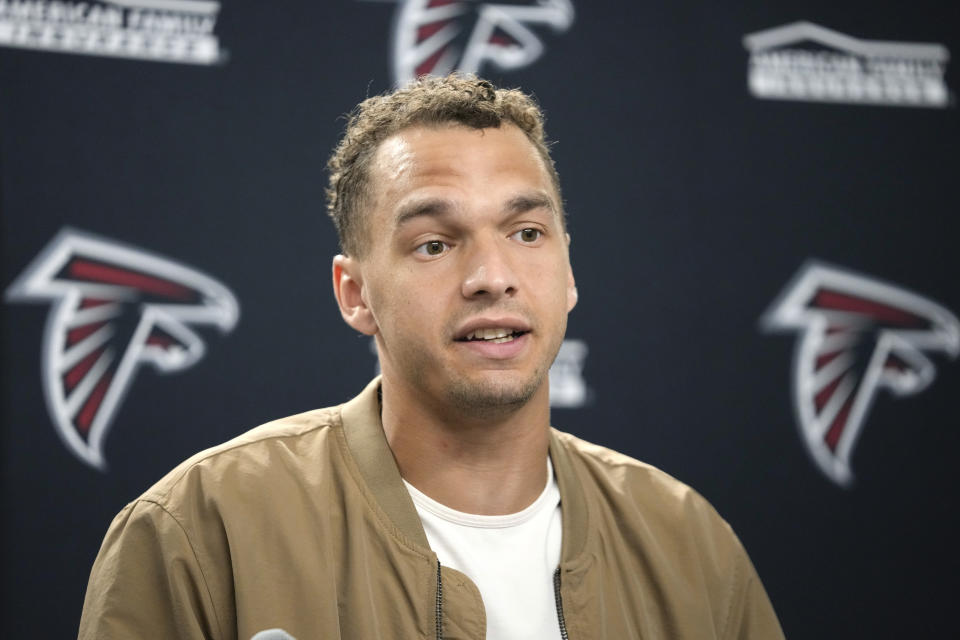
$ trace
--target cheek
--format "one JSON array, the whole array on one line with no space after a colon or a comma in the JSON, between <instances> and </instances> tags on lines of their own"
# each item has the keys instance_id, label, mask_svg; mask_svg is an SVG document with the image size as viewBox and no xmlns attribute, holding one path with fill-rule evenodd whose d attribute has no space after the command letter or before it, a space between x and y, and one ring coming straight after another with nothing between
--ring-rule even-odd
<instances>
[{"instance_id":1,"label":"cheek","mask_svg":"<svg viewBox=\"0 0 960 640\"><path fill-rule=\"evenodd\" d=\"M418 274L400 271L371 292L371 306L381 328L389 331L407 333L421 333L416 329L428 326L434 318L439 316L442 295L440 287Z\"/></svg>"},{"instance_id":2,"label":"cheek","mask_svg":"<svg viewBox=\"0 0 960 640\"><path fill-rule=\"evenodd\" d=\"M570 269L569 264L565 259L558 258L552 260L544 261L533 270L535 283L542 289L549 282L551 294L560 295L565 299L569 288L570 278Z\"/></svg>"}]
</instances>

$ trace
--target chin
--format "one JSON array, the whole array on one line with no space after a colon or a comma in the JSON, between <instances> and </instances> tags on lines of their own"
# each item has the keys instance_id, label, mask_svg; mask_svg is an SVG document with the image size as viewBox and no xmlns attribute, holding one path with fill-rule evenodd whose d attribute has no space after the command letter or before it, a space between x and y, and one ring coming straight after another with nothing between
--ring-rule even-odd
<instances>
[{"instance_id":1,"label":"chin","mask_svg":"<svg viewBox=\"0 0 960 640\"><path fill-rule=\"evenodd\" d=\"M512 380L502 373L492 373L484 380L460 380L448 387L448 394L455 404L466 412L481 415L494 415L502 413L510 413L526 405L537 393L545 381L545 376L535 375L526 380Z\"/></svg>"}]
</instances>

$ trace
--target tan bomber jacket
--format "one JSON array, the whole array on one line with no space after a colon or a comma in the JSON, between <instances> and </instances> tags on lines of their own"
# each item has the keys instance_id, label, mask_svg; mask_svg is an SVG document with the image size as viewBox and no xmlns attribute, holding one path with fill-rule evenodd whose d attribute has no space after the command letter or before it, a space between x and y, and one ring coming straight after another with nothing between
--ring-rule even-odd
<instances>
[{"instance_id":1,"label":"tan bomber jacket","mask_svg":"<svg viewBox=\"0 0 960 640\"><path fill-rule=\"evenodd\" d=\"M437 563L381 429L377 393L379 380L374 380L356 399L338 407L317 410L270 423L188 459L118 514L108 531L90 576L79 632L80 639L183 638L248 639L263 630L281 629L298 640L485 639L485 614L478 588L463 574ZM649 465L552 429L550 453L560 489L563 526L561 560L555 578L559 639L776 639L784 636L751 561L732 531L703 498L689 488Z\"/></svg>"}]
</instances>

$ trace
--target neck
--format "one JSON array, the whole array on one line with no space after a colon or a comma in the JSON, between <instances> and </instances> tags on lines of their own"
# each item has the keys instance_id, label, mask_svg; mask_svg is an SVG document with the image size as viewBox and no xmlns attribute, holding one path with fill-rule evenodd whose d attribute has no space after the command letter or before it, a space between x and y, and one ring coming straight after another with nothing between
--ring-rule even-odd
<instances>
[{"instance_id":1,"label":"neck","mask_svg":"<svg viewBox=\"0 0 960 640\"><path fill-rule=\"evenodd\" d=\"M549 442L549 399L546 381L527 403L508 413L478 416L465 414L456 408L430 406L419 400L422 395L390 380L385 374L382 384L382 421L386 437L404 479L429 497L455 510L480 515L503 515L517 512L533 503L544 489Z\"/></svg>"}]
</instances>

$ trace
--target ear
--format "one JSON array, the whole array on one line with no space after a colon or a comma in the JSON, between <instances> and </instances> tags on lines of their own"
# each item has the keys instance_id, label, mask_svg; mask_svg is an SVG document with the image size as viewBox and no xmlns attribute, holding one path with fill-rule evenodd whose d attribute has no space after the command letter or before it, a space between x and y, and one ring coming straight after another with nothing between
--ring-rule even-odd
<instances>
[{"instance_id":1,"label":"ear","mask_svg":"<svg viewBox=\"0 0 960 640\"><path fill-rule=\"evenodd\" d=\"M375 319L365 299L363 288L363 282L361 265L356 259L342 255L338 255L333 258L332 275L334 293L343 319L350 327L366 335L374 335L378 330Z\"/></svg>"},{"instance_id":2,"label":"ear","mask_svg":"<svg viewBox=\"0 0 960 640\"><path fill-rule=\"evenodd\" d=\"M568 251L568 265L567 288L567 300L568 314L575 307L578 301L578 292L573 274L572 267L569 263L569 246L571 242L571 237L569 233L565 234Z\"/></svg>"}]
</instances>

